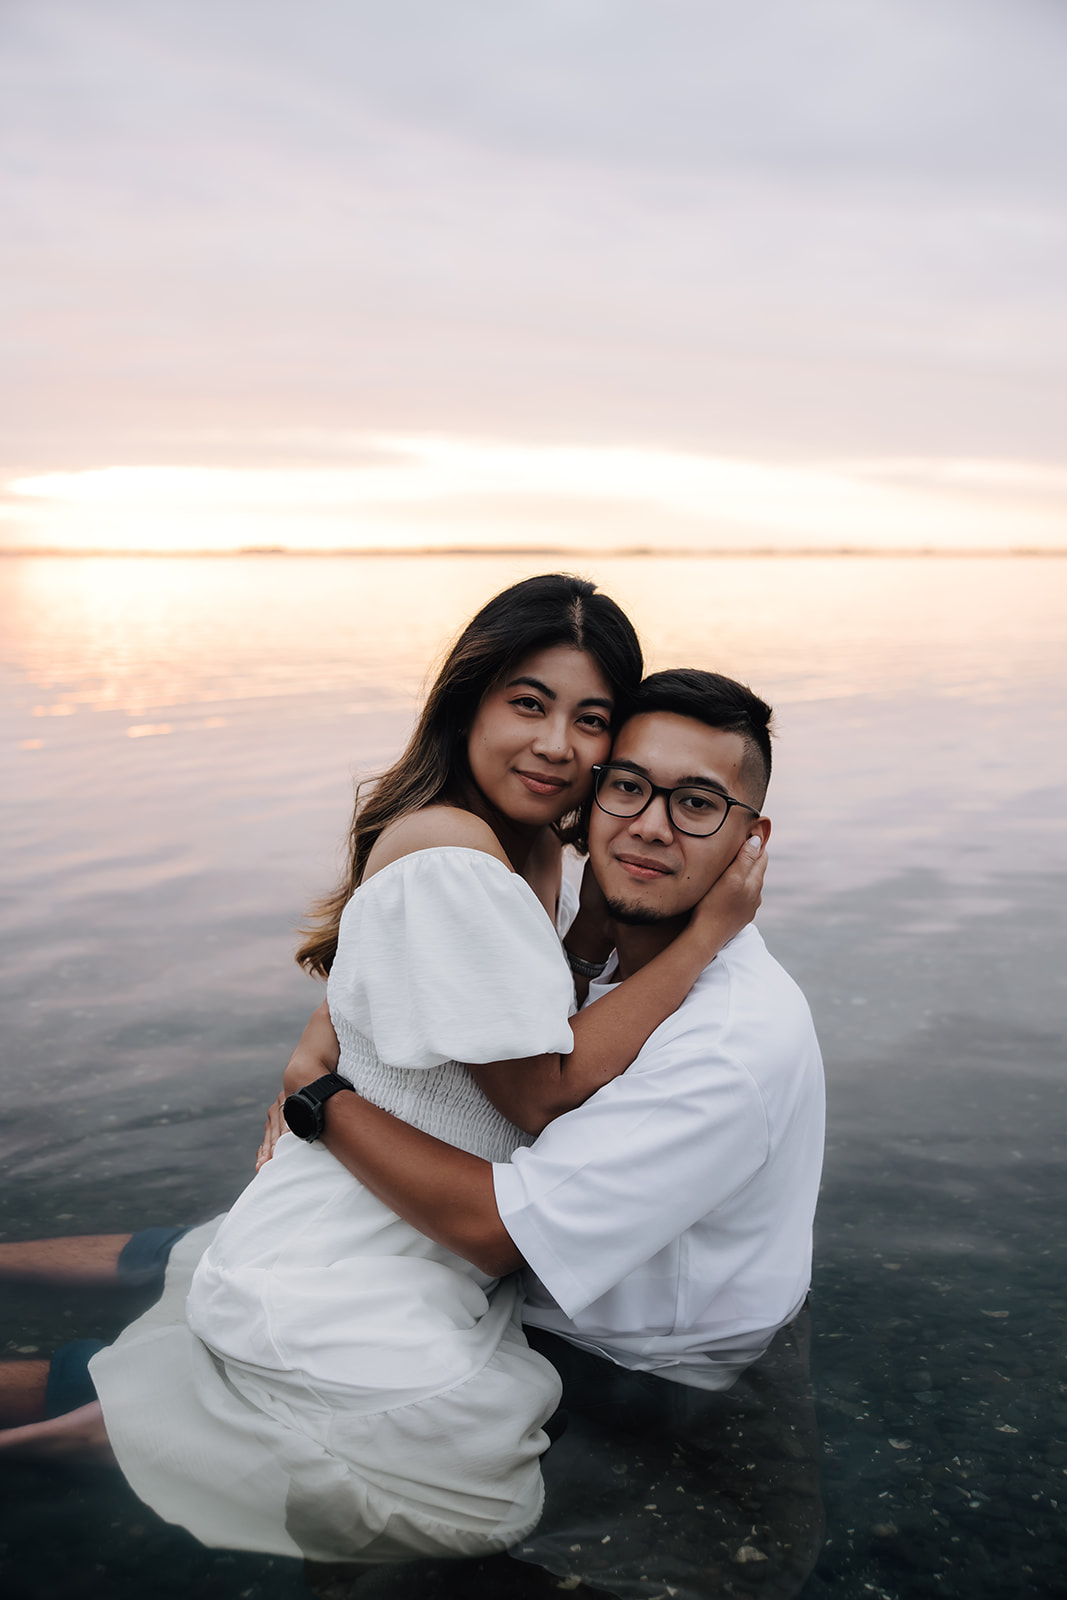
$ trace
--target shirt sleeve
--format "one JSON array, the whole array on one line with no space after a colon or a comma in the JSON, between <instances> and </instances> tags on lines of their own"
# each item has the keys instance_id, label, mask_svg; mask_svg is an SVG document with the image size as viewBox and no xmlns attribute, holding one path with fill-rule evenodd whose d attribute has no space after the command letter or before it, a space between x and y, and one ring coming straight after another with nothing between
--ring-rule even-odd
<instances>
[{"instance_id":1,"label":"shirt sleeve","mask_svg":"<svg viewBox=\"0 0 1067 1600\"><path fill-rule=\"evenodd\" d=\"M654 1034L631 1068L579 1108L551 1123L532 1148L516 1150L510 1165L494 1165L495 1196L502 1221L529 1265L569 1318L579 1314L744 1187L768 1158L768 1128L759 1089L744 1065L717 1051L705 1030L693 1029L662 1041Z\"/></svg>"},{"instance_id":2,"label":"shirt sleeve","mask_svg":"<svg viewBox=\"0 0 1067 1600\"><path fill-rule=\"evenodd\" d=\"M451 1059L474 1064L551 1052L568 1053L574 1048L568 1017L573 1005L573 982L559 939L545 910L524 879L484 852L458 847L441 847L410 854L382 869L357 890L341 918L338 949L327 990L330 1009L371 1040L380 1059L391 1066L425 1070Z\"/></svg>"}]
</instances>

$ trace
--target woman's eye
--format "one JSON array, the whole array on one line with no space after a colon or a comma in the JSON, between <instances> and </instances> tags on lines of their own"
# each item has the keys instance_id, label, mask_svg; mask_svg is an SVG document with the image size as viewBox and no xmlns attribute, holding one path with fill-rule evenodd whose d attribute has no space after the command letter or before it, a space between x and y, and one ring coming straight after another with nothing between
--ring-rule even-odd
<instances>
[{"instance_id":1,"label":"woman's eye","mask_svg":"<svg viewBox=\"0 0 1067 1600\"><path fill-rule=\"evenodd\" d=\"M539 711L542 709L541 704L534 696L521 696L515 698L511 703L515 706L524 710L533 711Z\"/></svg>"},{"instance_id":2,"label":"woman's eye","mask_svg":"<svg viewBox=\"0 0 1067 1600\"><path fill-rule=\"evenodd\" d=\"M586 714L580 720L581 725L590 731L597 733L605 733L609 731L609 725L605 719L594 714Z\"/></svg>"}]
</instances>

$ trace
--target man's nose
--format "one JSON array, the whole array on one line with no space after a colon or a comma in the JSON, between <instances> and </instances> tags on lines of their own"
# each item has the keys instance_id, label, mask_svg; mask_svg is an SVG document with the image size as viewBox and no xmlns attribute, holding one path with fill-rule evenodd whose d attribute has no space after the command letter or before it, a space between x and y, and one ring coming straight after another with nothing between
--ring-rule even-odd
<instances>
[{"instance_id":1,"label":"man's nose","mask_svg":"<svg viewBox=\"0 0 1067 1600\"><path fill-rule=\"evenodd\" d=\"M673 836L666 795L655 795L644 810L632 820L629 830L635 837L663 842L672 842Z\"/></svg>"}]
</instances>

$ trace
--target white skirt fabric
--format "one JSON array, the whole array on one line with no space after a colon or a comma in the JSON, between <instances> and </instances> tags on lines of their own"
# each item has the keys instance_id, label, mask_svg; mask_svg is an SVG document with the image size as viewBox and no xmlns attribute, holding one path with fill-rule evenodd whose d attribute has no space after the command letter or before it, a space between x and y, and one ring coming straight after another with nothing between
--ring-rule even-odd
<instances>
[{"instance_id":1,"label":"white skirt fabric","mask_svg":"<svg viewBox=\"0 0 1067 1600\"><path fill-rule=\"evenodd\" d=\"M355 1374L370 1357L375 1383L334 1387L297 1371L265 1371L219 1358L190 1330L184 1312L186 1296L198 1262L224 1219L220 1218L189 1233L174 1246L161 1300L90 1362L112 1446L132 1489L166 1520L182 1525L208 1546L257 1551L323 1561L385 1563L425 1556L476 1556L504 1549L526 1536L540 1518L543 1496L539 1459L548 1442L541 1426L558 1404L560 1384L552 1366L528 1347L520 1329L517 1279L506 1279L489 1293L439 1263L409 1257L405 1284L394 1257L363 1260L365 1294L353 1323L352 1362ZM409 1314L418 1305L427 1334L427 1365L402 1337L404 1311L397 1319L399 1286ZM453 1348L443 1364L432 1359L435 1328ZM463 1376L440 1388L443 1369ZM377 1337L370 1318L378 1300Z\"/></svg>"},{"instance_id":2,"label":"white skirt fabric","mask_svg":"<svg viewBox=\"0 0 1067 1600\"><path fill-rule=\"evenodd\" d=\"M325 1148L287 1135L226 1216L180 1239L171 1257L163 1299L90 1364L112 1446L133 1489L165 1519L183 1525L206 1544L332 1561L382 1562L422 1555L482 1555L524 1538L541 1514L543 1425L559 1401L556 1371L522 1338L517 1277L495 1282L403 1221L359 1183ZM469 849L438 848L394 861L357 890L343 916L327 994L340 1045L339 1071L367 1098L419 1128L487 1160L507 1160L523 1136L487 1102L463 1063L505 1060L572 1048L573 983L555 929L528 885L495 859Z\"/></svg>"}]
</instances>

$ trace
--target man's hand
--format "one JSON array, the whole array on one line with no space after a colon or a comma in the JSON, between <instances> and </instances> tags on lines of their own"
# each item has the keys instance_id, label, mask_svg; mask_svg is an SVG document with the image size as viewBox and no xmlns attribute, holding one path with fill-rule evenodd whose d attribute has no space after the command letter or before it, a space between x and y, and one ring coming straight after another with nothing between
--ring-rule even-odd
<instances>
[{"instance_id":1,"label":"man's hand","mask_svg":"<svg viewBox=\"0 0 1067 1600\"><path fill-rule=\"evenodd\" d=\"M288 1131L282 1112L283 1104L288 1095L336 1069L339 1059L339 1047L327 1005L324 1000L313 1013L285 1070L282 1090L268 1110L263 1139L256 1156L256 1172L272 1157L279 1138Z\"/></svg>"},{"instance_id":2,"label":"man's hand","mask_svg":"<svg viewBox=\"0 0 1067 1600\"><path fill-rule=\"evenodd\" d=\"M268 1110L263 1139L257 1154L255 1166L257 1173L272 1157L278 1140L287 1129L282 1110L286 1094L284 1088Z\"/></svg>"}]
</instances>

